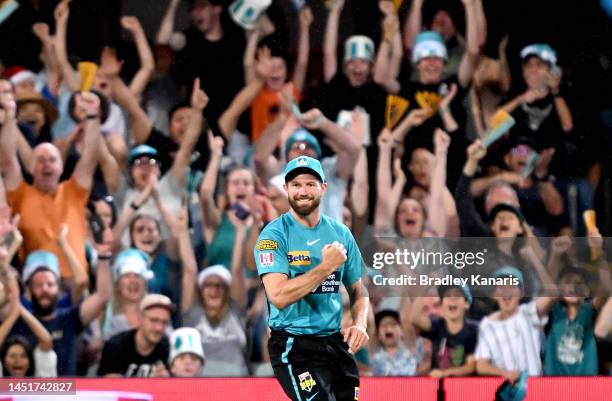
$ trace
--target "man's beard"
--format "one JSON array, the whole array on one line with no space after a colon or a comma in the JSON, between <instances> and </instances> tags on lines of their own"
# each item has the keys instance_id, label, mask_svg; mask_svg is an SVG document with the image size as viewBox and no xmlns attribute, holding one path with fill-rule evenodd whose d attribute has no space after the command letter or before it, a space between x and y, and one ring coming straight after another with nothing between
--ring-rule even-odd
<instances>
[{"instance_id":1,"label":"man's beard","mask_svg":"<svg viewBox=\"0 0 612 401\"><path fill-rule=\"evenodd\" d=\"M44 317L51 315L55 310L58 301L57 296L54 296L48 306L42 306L39 302L37 297L32 297L32 310L35 316Z\"/></svg>"},{"instance_id":2,"label":"man's beard","mask_svg":"<svg viewBox=\"0 0 612 401\"><path fill-rule=\"evenodd\" d=\"M288 199L292 209L299 215L302 217L306 217L310 215L313 211L319 207L320 201L320 197L314 197L307 199L312 201L310 205L301 205L298 203L300 199L290 198ZM300 198L303 199L305 198Z\"/></svg>"}]
</instances>

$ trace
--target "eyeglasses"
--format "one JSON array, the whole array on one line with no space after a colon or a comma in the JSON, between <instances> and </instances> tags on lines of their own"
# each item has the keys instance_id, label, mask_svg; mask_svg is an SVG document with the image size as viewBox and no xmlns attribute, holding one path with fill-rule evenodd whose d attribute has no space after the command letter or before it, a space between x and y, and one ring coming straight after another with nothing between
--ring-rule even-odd
<instances>
[{"instance_id":1,"label":"eyeglasses","mask_svg":"<svg viewBox=\"0 0 612 401\"><path fill-rule=\"evenodd\" d=\"M154 166L158 166L158 162L156 159L152 158L141 158L134 160L134 161L132 165L135 166L147 166L145 165Z\"/></svg>"}]
</instances>

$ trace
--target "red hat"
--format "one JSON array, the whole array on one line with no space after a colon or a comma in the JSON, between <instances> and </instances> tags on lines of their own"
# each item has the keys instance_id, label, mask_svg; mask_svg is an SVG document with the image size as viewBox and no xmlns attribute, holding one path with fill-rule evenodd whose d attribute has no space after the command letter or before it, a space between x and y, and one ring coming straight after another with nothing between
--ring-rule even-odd
<instances>
[{"instance_id":1,"label":"red hat","mask_svg":"<svg viewBox=\"0 0 612 401\"><path fill-rule=\"evenodd\" d=\"M4 77L10 81L14 86L22 82L27 80L31 80L36 81L36 75L33 71L28 70L21 66L12 66L4 70Z\"/></svg>"}]
</instances>

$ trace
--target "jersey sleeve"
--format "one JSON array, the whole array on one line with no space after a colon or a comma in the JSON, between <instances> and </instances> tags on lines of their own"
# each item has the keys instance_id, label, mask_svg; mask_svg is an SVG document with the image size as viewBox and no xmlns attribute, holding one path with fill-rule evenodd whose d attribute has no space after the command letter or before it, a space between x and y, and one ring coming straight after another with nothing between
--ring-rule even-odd
<instances>
[{"instance_id":1,"label":"jersey sleeve","mask_svg":"<svg viewBox=\"0 0 612 401\"><path fill-rule=\"evenodd\" d=\"M348 288L360 279L364 268L364 262L360 251L354 238L348 229L345 229L345 233L347 254L347 259L345 263L345 267L342 280L344 285Z\"/></svg>"},{"instance_id":2,"label":"jersey sleeve","mask_svg":"<svg viewBox=\"0 0 612 401\"><path fill-rule=\"evenodd\" d=\"M282 231L278 228L274 226L269 226L263 230L258 239L253 251L258 273L260 277L268 273L282 273L289 276L289 268L286 256L286 239Z\"/></svg>"}]
</instances>

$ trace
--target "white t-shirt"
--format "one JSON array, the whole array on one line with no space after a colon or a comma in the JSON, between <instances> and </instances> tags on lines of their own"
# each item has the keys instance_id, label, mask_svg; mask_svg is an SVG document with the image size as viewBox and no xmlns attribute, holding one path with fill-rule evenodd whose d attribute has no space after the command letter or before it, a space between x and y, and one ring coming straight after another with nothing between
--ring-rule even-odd
<instances>
[{"instance_id":1,"label":"white t-shirt","mask_svg":"<svg viewBox=\"0 0 612 401\"><path fill-rule=\"evenodd\" d=\"M480 322L477 347L475 353L475 360L488 360L495 366L500 369L513 371L526 370L529 376L537 376L542 374L541 351L542 328L546 323L547 317L539 318L536 308L536 300L520 305L514 316L504 320L494 320L487 316Z\"/></svg>"}]
</instances>

